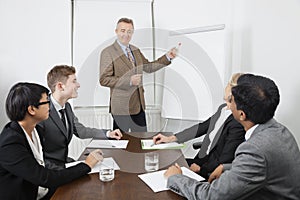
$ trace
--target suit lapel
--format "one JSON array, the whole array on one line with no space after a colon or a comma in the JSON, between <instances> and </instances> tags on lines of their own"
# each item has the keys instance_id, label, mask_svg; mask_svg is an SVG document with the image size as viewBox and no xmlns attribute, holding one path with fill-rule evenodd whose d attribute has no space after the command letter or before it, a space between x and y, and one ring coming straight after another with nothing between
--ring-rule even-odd
<instances>
[{"instance_id":1,"label":"suit lapel","mask_svg":"<svg viewBox=\"0 0 300 200\"><path fill-rule=\"evenodd\" d=\"M25 134L26 134L23 130L21 126L20 126L18 122L14 121L13 120L10 124L10 128L21 134L24 138L26 142L26 146L29 151L33 154L33 153L29 144L29 143L26 138Z\"/></svg>"},{"instance_id":2,"label":"suit lapel","mask_svg":"<svg viewBox=\"0 0 300 200\"><path fill-rule=\"evenodd\" d=\"M72 117L72 112L73 112L70 104L68 103L66 103L65 107L67 119L69 128L69 133L67 134L72 135L74 132L74 127L75 129L74 121Z\"/></svg>"},{"instance_id":3,"label":"suit lapel","mask_svg":"<svg viewBox=\"0 0 300 200\"><path fill-rule=\"evenodd\" d=\"M115 48L117 52L117 56L118 54L122 60L126 65L124 65L130 69L134 68L133 67L130 61L126 55L124 53L122 49L118 43L117 44L117 40L116 42L115 40L114 47Z\"/></svg>"},{"instance_id":4,"label":"suit lapel","mask_svg":"<svg viewBox=\"0 0 300 200\"><path fill-rule=\"evenodd\" d=\"M210 148L210 151L214 148L219 139L222 134L225 124L226 124L233 119L233 115L231 114L225 121L219 129L217 133L216 134L216 135L213 140L212 144Z\"/></svg>"},{"instance_id":5,"label":"suit lapel","mask_svg":"<svg viewBox=\"0 0 300 200\"><path fill-rule=\"evenodd\" d=\"M203 141L203 143L198 154L198 157L201 158L202 158L208 154L206 154L209 144L213 141L210 141L209 136L212 131L214 128L217 121L220 116L222 108L227 104L222 104L218 109L216 113L211 117L209 127L207 133L204 138ZM219 130L223 128L223 124Z\"/></svg>"},{"instance_id":6,"label":"suit lapel","mask_svg":"<svg viewBox=\"0 0 300 200\"><path fill-rule=\"evenodd\" d=\"M53 104L52 103L51 101L50 104L50 111L49 116L52 120L65 136L67 139L68 137L68 133L66 128L63 124L60 117L59 117L58 113L55 108Z\"/></svg>"}]
</instances>

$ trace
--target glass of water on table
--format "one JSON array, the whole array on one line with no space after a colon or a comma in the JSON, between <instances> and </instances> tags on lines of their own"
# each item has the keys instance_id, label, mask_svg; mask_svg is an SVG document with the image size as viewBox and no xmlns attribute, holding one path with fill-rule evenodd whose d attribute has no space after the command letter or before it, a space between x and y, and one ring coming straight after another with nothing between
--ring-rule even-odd
<instances>
[{"instance_id":1,"label":"glass of water on table","mask_svg":"<svg viewBox=\"0 0 300 200\"><path fill-rule=\"evenodd\" d=\"M157 171L159 168L159 154L156 152L147 152L149 153L145 153L145 170L148 172Z\"/></svg>"}]
</instances>

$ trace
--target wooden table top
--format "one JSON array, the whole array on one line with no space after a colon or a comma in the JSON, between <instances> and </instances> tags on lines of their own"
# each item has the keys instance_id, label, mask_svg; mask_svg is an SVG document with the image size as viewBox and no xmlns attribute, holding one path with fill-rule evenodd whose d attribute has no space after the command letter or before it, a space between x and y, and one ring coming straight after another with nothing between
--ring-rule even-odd
<instances>
[{"instance_id":1,"label":"wooden table top","mask_svg":"<svg viewBox=\"0 0 300 200\"><path fill-rule=\"evenodd\" d=\"M141 139L150 138L157 133L146 132L144 133L130 133L124 134L123 139L129 140L129 142L126 149L101 149L104 153L104 157L113 157L121 169L116 171L114 180L107 182L101 182L99 179L99 174L97 173L87 175L68 184L59 187L51 199L53 200L64 199L80 200L93 199L103 199L112 200L116 199L121 200L125 199L128 200L132 199L136 200L143 199L174 199L186 199L170 191L164 191L155 193L137 176L146 172L144 168L144 154L154 150L142 150L140 141ZM188 166L182 154L181 150L177 149L171 150L156 150L159 154L159 170L168 168L172 164L177 163L181 166ZM80 159L85 159L84 153L91 150L86 149L81 156ZM169 132L164 134L170 134Z\"/></svg>"}]
</instances>

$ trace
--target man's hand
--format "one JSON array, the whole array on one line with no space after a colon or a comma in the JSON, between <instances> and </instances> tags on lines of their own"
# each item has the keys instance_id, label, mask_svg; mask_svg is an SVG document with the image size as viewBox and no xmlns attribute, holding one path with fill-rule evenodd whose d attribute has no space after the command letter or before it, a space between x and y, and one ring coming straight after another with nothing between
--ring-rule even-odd
<instances>
[{"instance_id":1,"label":"man's hand","mask_svg":"<svg viewBox=\"0 0 300 200\"><path fill-rule=\"evenodd\" d=\"M123 136L120 130L119 129L115 129L115 130L109 132L109 137L112 138L117 139L117 140L121 139L122 135Z\"/></svg>"},{"instance_id":2,"label":"man's hand","mask_svg":"<svg viewBox=\"0 0 300 200\"><path fill-rule=\"evenodd\" d=\"M165 136L160 133L159 134L153 137L153 142L154 144L167 143L177 141L177 140L176 136L172 135L173 136Z\"/></svg>"},{"instance_id":3,"label":"man's hand","mask_svg":"<svg viewBox=\"0 0 300 200\"><path fill-rule=\"evenodd\" d=\"M168 178L173 175L180 174L182 174L182 171L180 167L176 162L175 165L172 166L168 168L168 169L164 174L165 177Z\"/></svg>"},{"instance_id":4,"label":"man's hand","mask_svg":"<svg viewBox=\"0 0 300 200\"><path fill-rule=\"evenodd\" d=\"M91 168L93 168L99 161L102 162L103 158L103 152L99 149L95 149L97 150L92 151L87 157L85 161L86 164Z\"/></svg>"},{"instance_id":5,"label":"man's hand","mask_svg":"<svg viewBox=\"0 0 300 200\"><path fill-rule=\"evenodd\" d=\"M139 86L141 84L142 78L142 74L134 74L136 75L132 75L130 81L131 85L134 86Z\"/></svg>"},{"instance_id":6,"label":"man's hand","mask_svg":"<svg viewBox=\"0 0 300 200\"><path fill-rule=\"evenodd\" d=\"M178 50L177 49L175 46L174 48L173 48L167 52L167 56L171 59L174 59L177 55Z\"/></svg>"},{"instance_id":7,"label":"man's hand","mask_svg":"<svg viewBox=\"0 0 300 200\"><path fill-rule=\"evenodd\" d=\"M189 167L190 169L191 170L196 173L200 172L201 168L200 166L194 163Z\"/></svg>"},{"instance_id":8,"label":"man's hand","mask_svg":"<svg viewBox=\"0 0 300 200\"><path fill-rule=\"evenodd\" d=\"M221 163L211 174L209 177L208 182L210 183L216 179L220 177L223 171L223 166Z\"/></svg>"}]
</instances>

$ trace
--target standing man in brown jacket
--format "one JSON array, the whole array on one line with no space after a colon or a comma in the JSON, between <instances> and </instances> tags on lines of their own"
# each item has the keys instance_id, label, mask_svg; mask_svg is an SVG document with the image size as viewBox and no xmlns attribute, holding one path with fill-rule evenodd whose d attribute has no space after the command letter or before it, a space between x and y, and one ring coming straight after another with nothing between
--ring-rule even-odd
<instances>
[{"instance_id":1,"label":"standing man in brown jacket","mask_svg":"<svg viewBox=\"0 0 300 200\"><path fill-rule=\"evenodd\" d=\"M141 52L140 49L130 44L131 39L134 32L133 20L126 18L121 18L118 22L115 32L117 36L117 40L111 45L107 47L101 52L100 63L100 84L110 88L110 111L114 120L113 125L113 129L119 129L126 133L130 130L134 132L142 132L147 131L145 112L145 107L144 90L142 82L142 75L143 71L150 73L154 72L170 64L172 59L176 57L176 48L172 48L169 52L156 60L152 62L148 61Z\"/></svg>"}]
</instances>

